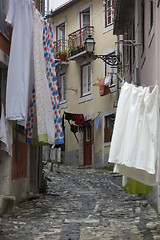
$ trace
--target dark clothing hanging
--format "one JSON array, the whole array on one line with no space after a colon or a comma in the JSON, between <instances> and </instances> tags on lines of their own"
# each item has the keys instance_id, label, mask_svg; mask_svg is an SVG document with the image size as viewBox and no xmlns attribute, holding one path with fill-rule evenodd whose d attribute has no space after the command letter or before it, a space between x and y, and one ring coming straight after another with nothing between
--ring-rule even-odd
<instances>
[{"instance_id":1,"label":"dark clothing hanging","mask_svg":"<svg viewBox=\"0 0 160 240\"><path fill-rule=\"evenodd\" d=\"M65 116L65 119L69 121L71 121L69 120L75 121L77 114L70 113L64 112Z\"/></svg>"},{"instance_id":2,"label":"dark clothing hanging","mask_svg":"<svg viewBox=\"0 0 160 240\"><path fill-rule=\"evenodd\" d=\"M82 114L77 114L75 121L75 124L78 125L83 125L85 122L84 115Z\"/></svg>"},{"instance_id":3,"label":"dark clothing hanging","mask_svg":"<svg viewBox=\"0 0 160 240\"><path fill-rule=\"evenodd\" d=\"M71 127L70 129L75 135L76 131L77 133L79 129L78 126L72 124L70 125Z\"/></svg>"}]
</instances>

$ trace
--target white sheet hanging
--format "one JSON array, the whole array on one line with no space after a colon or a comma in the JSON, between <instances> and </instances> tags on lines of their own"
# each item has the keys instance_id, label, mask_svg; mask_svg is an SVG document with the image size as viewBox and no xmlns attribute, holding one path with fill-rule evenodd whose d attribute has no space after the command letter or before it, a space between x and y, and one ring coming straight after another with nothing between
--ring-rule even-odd
<instances>
[{"instance_id":1,"label":"white sheet hanging","mask_svg":"<svg viewBox=\"0 0 160 240\"><path fill-rule=\"evenodd\" d=\"M157 163L158 147L157 149L158 141L158 120L159 116L158 107L158 86L156 86L150 94L149 88L136 87L130 84L126 83L122 87L122 89L119 100L115 122L110 151L109 161L116 164L114 170L126 176L131 177L137 180L146 184L151 185L148 183L152 182L152 185L156 185Z\"/></svg>"},{"instance_id":2,"label":"white sheet hanging","mask_svg":"<svg viewBox=\"0 0 160 240\"><path fill-rule=\"evenodd\" d=\"M20 123L25 126L26 126L28 111L28 99L30 84L32 85L33 79L31 68L32 40L32 35L33 17L32 13L33 1L31 0L10 0L9 11L6 20L8 23L12 24L13 28L10 56L8 70L7 82L6 99L6 118L10 120L15 120L24 121Z\"/></svg>"},{"instance_id":3,"label":"white sheet hanging","mask_svg":"<svg viewBox=\"0 0 160 240\"><path fill-rule=\"evenodd\" d=\"M12 135L12 126L11 122L9 122L6 118L5 120L4 111L4 107L2 103L1 117L0 122L0 149L7 152L11 157L12 155L12 140L13 142Z\"/></svg>"},{"instance_id":4,"label":"white sheet hanging","mask_svg":"<svg viewBox=\"0 0 160 240\"><path fill-rule=\"evenodd\" d=\"M34 7L33 13L34 17L33 24L33 50L34 60L35 82L36 104L37 119L38 131L38 139L40 142L44 142L52 144L56 143L55 142L55 130L54 117L54 113L52 108L52 104L49 90L48 81L46 75L46 68L44 56L43 41L43 20L44 20L38 11Z\"/></svg>"}]
</instances>

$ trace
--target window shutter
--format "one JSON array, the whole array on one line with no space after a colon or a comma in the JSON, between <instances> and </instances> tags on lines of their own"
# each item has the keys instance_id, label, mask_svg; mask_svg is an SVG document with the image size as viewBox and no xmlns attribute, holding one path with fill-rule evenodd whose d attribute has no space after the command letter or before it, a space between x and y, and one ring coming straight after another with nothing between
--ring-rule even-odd
<instances>
[{"instance_id":1,"label":"window shutter","mask_svg":"<svg viewBox=\"0 0 160 240\"><path fill-rule=\"evenodd\" d=\"M66 100L66 75L65 74L61 76L61 99L62 101Z\"/></svg>"},{"instance_id":2,"label":"window shutter","mask_svg":"<svg viewBox=\"0 0 160 240\"><path fill-rule=\"evenodd\" d=\"M83 94L87 93L87 81L88 71L88 67L86 66L84 67L83 68Z\"/></svg>"},{"instance_id":3,"label":"window shutter","mask_svg":"<svg viewBox=\"0 0 160 240\"><path fill-rule=\"evenodd\" d=\"M91 65L89 65L88 68L88 90L90 93L91 89Z\"/></svg>"},{"instance_id":4,"label":"window shutter","mask_svg":"<svg viewBox=\"0 0 160 240\"><path fill-rule=\"evenodd\" d=\"M64 74L63 79L63 100L66 100L66 76Z\"/></svg>"}]
</instances>

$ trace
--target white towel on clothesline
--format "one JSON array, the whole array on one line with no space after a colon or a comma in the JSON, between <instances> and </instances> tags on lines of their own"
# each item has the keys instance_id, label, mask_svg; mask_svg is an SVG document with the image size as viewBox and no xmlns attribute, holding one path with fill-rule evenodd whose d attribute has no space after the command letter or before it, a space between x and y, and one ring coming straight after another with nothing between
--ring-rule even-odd
<instances>
[{"instance_id":1,"label":"white towel on clothesline","mask_svg":"<svg viewBox=\"0 0 160 240\"><path fill-rule=\"evenodd\" d=\"M158 185L157 181L158 145L158 124L159 120L158 99L158 85L155 86L150 94L149 87L137 87L133 85L126 82L122 87L117 109L116 117L115 122L110 151L109 158L109 162L116 164L113 172L118 172L126 176L131 177L145 184L152 185Z\"/></svg>"}]
</instances>

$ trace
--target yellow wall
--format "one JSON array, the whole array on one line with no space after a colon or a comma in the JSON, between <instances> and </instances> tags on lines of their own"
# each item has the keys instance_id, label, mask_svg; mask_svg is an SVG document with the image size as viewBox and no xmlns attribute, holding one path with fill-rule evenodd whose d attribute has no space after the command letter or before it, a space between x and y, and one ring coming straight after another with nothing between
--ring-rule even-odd
<instances>
[{"instance_id":1,"label":"yellow wall","mask_svg":"<svg viewBox=\"0 0 160 240\"><path fill-rule=\"evenodd\" d=\"M99 94L99 87L92 87L93 99L82 103L78 103L79 99L79 80L80 82L79 62L73 61L69 61L68 71L67 86L67 94L68 108L62 109L62 114L63 111L75 113L83 113L84 115L88 115L93 114L94 119L97 115L98 111L103 112L113 108L113 104L116 99L116 92L110 94L106 96L101 97ZM104 52L115 47L116 37L117 36L113 36L113 32L112 30L106 33L103 33L103 12L102 1L92 0L92 24L94 27L94 33L93 35L96 43L95 48L95 54L104 54ZM78 22L78 8L91 1L82 0L72 6L54 17L53 20L54 23L60 20L65 17L67 18L67 35L79 29ZM92 84L97 80L97 77L101 78L104 77L104 64L102 60L98 59L92 62ZM94 126L94 152L99 152L102 148L102 113L101 115L101 122L100 127L97 132ZM76 140L73 134L70 130L70 127L68 123L65 124L68 126L67 137L67 151L70 151L78 149L78 145ZM68 90L72 88L78 91ZM105 148L105 152L108 152L108 148Z\"/></svg>"}]
</instances>

